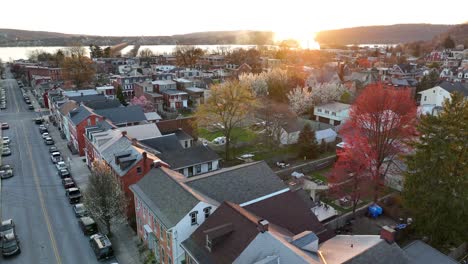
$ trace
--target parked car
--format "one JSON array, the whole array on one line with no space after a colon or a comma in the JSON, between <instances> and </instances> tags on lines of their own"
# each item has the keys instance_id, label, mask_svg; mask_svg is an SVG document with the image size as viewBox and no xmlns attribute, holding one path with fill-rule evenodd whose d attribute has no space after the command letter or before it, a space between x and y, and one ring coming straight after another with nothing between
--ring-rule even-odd
<instances>
[{"instance_id":1,"label":"parked car","mask_svg":"<svg viewBox=\"0 0 468 264\"><path fill-rule=\"evenodd\" d=\"M66 189L66 196L71 204L79 203L81 199L82 196L79 188L73 187L74 188L70 188Z\"/></svg>"},{"instance_id":2,"label":"parked car","mask_svg":"<svg viewBox=\"0 0 468 264\"><path fill-rule=\"evenodd\" d=\"M0 166L0 178L3 179L9 178L14 176L14 174L13 167L10 165L5 165L7 164Z\"/></svg>"},{"instance_id":3,"label":"parked car","mask_svg":"<svg viewBox=\"0 0 468 264\"><path fill-rule=\"evenodd\" d=\"M7 156L11 155L11 151L9 147L4 147L3 149L2 147L2 152L1 156Z\"/></svg>"},{"instance_id":4,"label":"parked car","mask_svg":"<svg viewBox=\"0 0 468 264\"><path fill-rule=\"evenodd\" d=\"M29 105L28 108L28 110L34 110L35 109L33 105Z\"/></svg>"},{"instance_id":5,"label":"parked car","mask_svg":"<svg viewBox=\"0 0 468 264\"><path fill-rule=\"evenodd\" d=\"M73 205L73 209L76 217L80 218L88 215L88 213L84 205L85 204L80 203Z\"/></svg>"},{"instance_id":6,"label":"parked car","mask_svg":"<svg viewBox=\"0 0 468 264\"><path fill-rule=\"evenodd\" d=\"M90 237L90 244L98 260L106 259L110 258L114 256L114 253L112 248L112 244L111 242L106 235L105 235L98 233L99 234L95 234Z\"/></svg>"},{"instance_id":7,"label":"parked car","mask_svg":"<svg viewBox=\"0 0 468 264\"><path fill-rule=\"evenodd\" d=\"M0 239L7 235L8 234L15 234L15 225L12 219L8 219L1 222L0 231Z\"/></svg>"},{"instance_id":8,"label":"parked car","mask_svg":"<svg viewBox=\"0 0 468 264\"><path fill-rule=\"evenodd\" d=\"M49 134L48 132L44 132L43 134L42 132L42 138L44 139L51 136Z\"/></svg>"},{"instance_id":9,"label":"parked car","mask_svg":"<svg viewBox=\"0 0 468 264\"><path fill-rule=\"evenodd\" d=\"M7 109L6 104L0 104L0 109L3 110Z\"/></svg>"},{"instance_id":10,"label":"parked car","mask_svg":"<svg viewBox=\"0 0 468 264\"><path fill-rule=\"evenodd\" d=\"M21 250L19 246L19 241L18 237L14 234L8 234L7 236L6 234L2 240L2 248L1 246L2 251L2 255L5 257L16 255L21 253Z\"/></svg>"},{"instance_id":11,"label":"parked car","mask_svg":"<svg viewBox=\"0 0 468 264\"><path fill-rule=\"evenodd\" d=\"M63 179L66 178L70 178L71 176L71 175L68 169L62 169L58 171L58 173L59 177Z\"/></svg>"},{"instance_id":12,"label":"parked car","mask_svg":"<svg viewBox=\"0 0 468 264\"><path fill-rule=\"evenodd\" d=\"M68 169L64 161L60 161L56 163L56 166L57 170L66 169Z\"/></svg>"},{"instance_id":13,"label":"parked car","mask_svg":"<svg viewBox=\"0 0 468 264\"><path fill-rule=\"evenodd\" d=\"M52 153L58 151L58 148L56 146L52 146L50 147L49 148L49 153Z\"/></svg>"},{"instance_id":14,"label":"parked car","mask_svg":"<svg viewBox=\"0 0 468 264\"><path fill-rule=\"evenodd\" d=\"M11 141L10 141L9 137L6 136L2 138L3 142L3 144L10 144Z\"/></svg>"},{"instance_id":15,"label":"parked car","mask_svg":"<svg viewBox=\"0 0 468 264\"><path fill-rule=\"evenodd\" d=\"M62 179L62 183L65 189L67 189L71 188L76 187L74 180L71 178L70 177Z\"/></svg>"},{"instance_id":16,"label":"parked car","mask_svg":"<svg viewBox=\"0 0 468 264\"><path fill-rule=\"evenodd\" d=\"M47 126L46 128L44 125L40 125L39 128L40 133L42 134L48 132Z\"/></svg>"},{"instance_id":17,"label":"parked car","mask_svg":"<svg viewBox=\"0 0 468 264\"><path fill-rule=\"evenodd\" d=\"M57 152L52 152L50 156L52 161L54 164L60 161L63 161L63 159L60 153L61 152L55 151Z\"/></svg>"},{"instance_id":18,"label":"parked car","mask_svg":"<svg viewBox=\"0 0 468 264\"><path fill-rule=\"evenodd\" d=\"M42 124L43 123L43 119L39 117L34 119L35 124Z\"/></svg>"},{"instance_id":19,"label":"parked car","mask_svg":"<svg viewBox=\"0 0 468 264\"><path fill-rule=\"evenodd\" d=\"M98 227L96 223L92 218L88 216L84 216L84 217L79 218L78 222L81 229L84 235L89 236L96 234L98 231Z\"/></svg>"},{"instance_id":20,"label":"parked car","mask_svg":"<svg viewBox=\"0 0 468 264\"><path fill-rule=\"evenodd\" d=\"M3 123L2 122L1 127L2 130L9 129L9 124L7 123Z\"/></svg>"},{"instance_id":21,"label":"parked car","mask_svg":"<svg viewBox=\"0 0 468 264\"><path fill-rule=\"evenodd\" d=\"M54 145L55 142L54 141L51 137L47 137L46 139L45 137L44 143L47 145Z\"/></svg>"}]
</instances>

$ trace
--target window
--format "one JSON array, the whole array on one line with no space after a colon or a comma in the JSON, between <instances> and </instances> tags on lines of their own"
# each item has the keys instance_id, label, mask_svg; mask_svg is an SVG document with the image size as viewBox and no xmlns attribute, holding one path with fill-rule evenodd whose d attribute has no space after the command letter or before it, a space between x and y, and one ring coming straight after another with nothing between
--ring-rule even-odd
<instances>
[{"instance_id":1,"label":"window","mask_svg":"<svg viewBox=\"0 0 468 264\"><path fill-rule=\"evenodd\" d=\"M99 121L99 118L97 117L95 117L95 123L96 125Z\"/></svg>"},{"instance_id":2,"label":"window","mask_svg":"<svg viewBox=\"0 0 468 264\"><path fill-rule=\"evenodd\" d=\"M185 144L185 148L188 148L188 141L184 141Z\"/></svg>"},{"instance_id":3,"label":"window","mask_svg":"<svg viewBox=\"0 0 468 264\"><path fill-rule=\"evenodd\" d=\"M332 115L335 116L336 116L336 112L332 112Z\"/></svg>"},{"instance_id":4,"label":"window","mask_svg":"<svg viewBox=\"0 0 468 264\"><path fill-rule=\"evenodd\" d=\"M434 88L433 93L435 93L436 92Z\"/></svg>"},{"instance_id":5,"label":"window","mask_svg":"<svg viewBox=\"0 0 468 264\"><path fill-rule=\"evenodd\" d=\"M90 126L91 124L91 120L89 117L87 120L87 125Z\"/></svg>"},{"instance_id":6,"label":"window","mask_svg":"<svg viewBox=\"0 0 468 264\"><path fill-rule=\"evenodd\" d=\"M201 173L201 165L199 164L195 166L196 170L196 173Z\"/></svg>"},{"instance_id":7,"label":"window","mask_svg":"<svg viewBox=\"0 0 468 264\"><path fill-rule=\"evenodd\" d=\"M142 169L139 165L137 168L137 173L140 174L142 173Z\"/></svg>"},{"instance_id":8,"label":"window","mask_svg":"<svg viewBox=\"0 0 468 264\"><path fill-rule=\"evenodd\" d=\"M424 96L424 101L427 101L427 96Z\"/></svg>"},{"instance_id":9,"label":"window","mask_svg":"<svg viewBox=\"0 0 468 264\"><path fill-rule=\"evenodd\" d=\"M180 169L177 171L181 174L184 174L184 169Z\"/></svg>"},{"instance_id":10,"label":"window","mask_svg":"<svg viewBox=\"0 0 468 264\"><path fill-rule=\"evenodd\" d=\"M159 223L160 231L160 237L162 242L164 239L164 234L163 236L164 232L164 229L161 223Z\"/></svg>"},{"instance_id":11,"label":"window","mask_svg":"<svg viewBox=\"0 0 468 264\"><path fill-rule=\"evenodd\" d=\"M211 171L212 169L212 162L208 162L208 171Z\"/></svg>"},{"instance_id":12,"label":"window","mask_svg":"<svg viewBox=\"0 0 468 264\"><path fill-rule=\"evenodd\" d=\"M329 111L327 110L325 110L325 114L329 114Z\"/></svg>"},{"instance_id":13,"label":"window","mask_svg":"<svg viewBox=\"0 0 468 264\"><path fill-rule=\"evenodd\" d=\"M168 255L168 264L172 264L172 260Z\"/></svg>"},{"instance_id":14,"label":"window","mask_svg":"<svg viewBox=\"0 0 468 264\"><path fill-rule=\"evenodd\" d=\"M162 246L161 249L161 263L162 263L166 262L164 260L165 256L165 252Z\"/></svg>"},{"instance_id":15,"label":"window","mask_svg":"<svg viewBox=\"0 0 468 264\"><path fill-rule=\"evenodd\" d=\"M193 211L195 212L191 212L190 215L191 221L191 225L196 225L197 223L197 217L198 211Z\"/></svg>"},{"instance_id":16,"label":"window","mask_svg":"<svg viewBox=\"0 0 468 264\"><path fill-rule=\"evenodd\" d=\"M206 220L210 215L211 213L211 207L207 207L203 209L205 217Z\"/></svg>"},{"instance_id":17,"label":"window","mask_svg":"<svg viewBox=\"0 0 468 264\"><path fill-rule=\"evenodd\" d=\"M318 112L322 112L322 109L318 108L317 111Z\"/></svg>"},{"instance_id":18,"label":"window","mask_svg":"<svg viewBox=\"0 0 468 264\"><path fill-rule=\"evenodd\" d=\"M171 240L171 236L170 232L166 232L167 245L169 248L170 244L169 246L169 241Z\"/></svg>"}]
</instances>

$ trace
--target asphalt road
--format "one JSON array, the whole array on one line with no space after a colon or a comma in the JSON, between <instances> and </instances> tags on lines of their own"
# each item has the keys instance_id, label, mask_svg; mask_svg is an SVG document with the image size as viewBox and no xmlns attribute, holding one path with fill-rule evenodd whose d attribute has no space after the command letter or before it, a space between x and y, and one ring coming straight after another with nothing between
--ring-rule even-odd
<instances>
[{"instance_id":1,"label":"asphalt road","mask_svg":"<svg viewBox=\"0 0 468 264\"><path fill-rule=\"evenodd\" d=\"M14 166L14 177L2 181L1 200L2 219L12 218L15 222L22 252L18 255L10 258L0 258L0 263L22 263L27 264L38 263L51 264L56 263L60 264L102 263L97 261L88 241L79 228L71 206L66 199L64 189L49 156L48 147L44 144L38 129L32 120L39 114L27 109L19 87L14 79L1 80L6 91L7 103L7 109L0 112L0 122L7 122L11 128L3 131L3 136L9 136L12 142L10 146L13 154L2 159L2 164L10 164ZM6 78L12 78L8 72Z\"/></svg>"}]
</instances>

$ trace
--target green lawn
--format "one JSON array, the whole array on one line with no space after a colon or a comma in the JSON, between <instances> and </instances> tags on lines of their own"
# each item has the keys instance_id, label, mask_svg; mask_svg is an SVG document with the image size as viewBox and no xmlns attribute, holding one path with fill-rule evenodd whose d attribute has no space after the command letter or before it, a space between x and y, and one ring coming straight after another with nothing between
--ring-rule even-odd
<instances>
[{"instance_id":1,"label":"green lawn","mask_svg":"<svg viewBox=\"0 0 468 264\"><path fill-rule=\"evenodd\" d=\"M233 128L232 133L231 139L235 141L236 142L249 142L255 139L257 135L252 131L250 129L242 128ZM220 131L210 131L204 128L199 128L198 133L199 133L199 137L206 139L209 141L211 141L218 137L222 137L223 135L224 134Z\"/></svg>"},{"instance_id":2,"label":"green lawn","mask_svg":"<svg viewBox=\"0 0 468 264\"><path fill-rule=\"evenodd\" d=\"M320 180L324 182L327 182L327 178L326 176L330 171L332 168L332 166L330 166L318 171L312 172L310 177Z\"/></svg>"}]
</instances>

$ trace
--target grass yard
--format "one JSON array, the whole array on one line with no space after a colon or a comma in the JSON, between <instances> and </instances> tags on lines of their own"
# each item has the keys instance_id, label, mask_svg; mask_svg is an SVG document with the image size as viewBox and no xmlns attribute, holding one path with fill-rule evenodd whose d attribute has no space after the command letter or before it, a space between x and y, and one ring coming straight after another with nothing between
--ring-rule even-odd
<instances>
[{"instance_id":1,"label":"grass yard","mask_svg":"<svg viewBox=\"0 0 468 264\"><path fill-rule=\"evenodd\" d=\"M332 167L332 165L321 170L312 172L310 176L312 178L320 180L326 183L327 182L328 182L326 175L331 171Z\"/></svg>"},{"instance_id":2,"label":"grass yard","mask_svg":"<svg viewBox=\"0 0 468 264\"><path fill-rule=\"evenodd\" d=\"M255 139L257 135L252 131L250 129L244 128L233 128L232 133L231 139L235 142L249 142ZM220 131L210 131L204 128L199 128L198 133L199 133L199 137L203 138L209 141L213 141L215 138L224 136L222 135L224 134Z\"/></svg>"}]
</instances>

